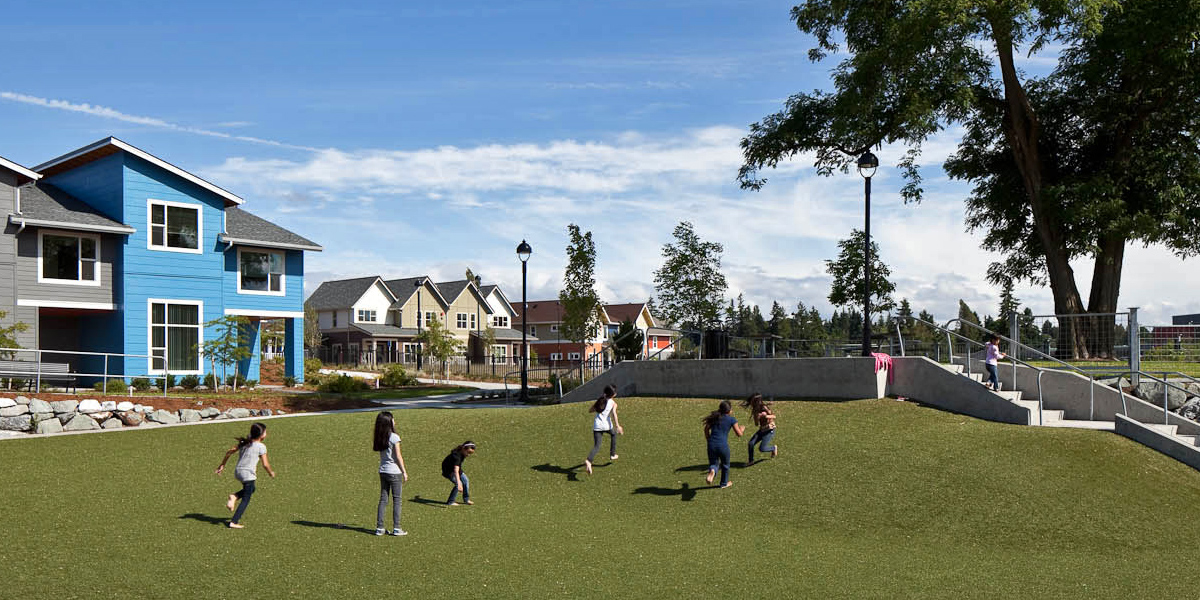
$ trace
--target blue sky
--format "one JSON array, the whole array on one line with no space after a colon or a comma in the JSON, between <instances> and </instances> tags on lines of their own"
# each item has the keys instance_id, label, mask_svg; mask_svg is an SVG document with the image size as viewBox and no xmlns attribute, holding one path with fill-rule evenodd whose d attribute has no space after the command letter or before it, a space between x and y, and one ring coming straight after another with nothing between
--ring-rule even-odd
<instances>
[{"instance_id":1,"label":"blue sky","mask_svg":"<svg viewBox=\"0 0 1200 600\"><path fill-rule=\"evenodd\" d=\"M513 248L526 237L536 250L530 264L530 298L554 297L561 279L568 222L592 231L598 247L598 288L606 302L639 301L651 294L662 246L679 220L691 220L702 237L725 244L724 264L732 292L767 308L774 299L792 308L798 300L830 312L823 261L836 255L836 242L862 223L861 180L855 175L821 178L802 158L776 170L764 192L741 192L733 182L741 159L737 145L749 124L778 109L789 93L827 86L829 64L812 65L804 55L811 44L788 20L789 2L461 2L450 3L208 2L202 8L176 3L12 2L4 61L11 76L0 84L0 155L29 167L111 134L248 198L246 208L323 244L327 251L309 256L307 288L327 279L372 274L394 277L423 273L442 279L459 278L467 266L519 297L520 271ZM990 257L962 227L965 184L946 181L937 165L954 148L955 131L947 131L926 152L928 200L918 207L904 206L897 196L899 149L883 148L873 195L873 229L901 295L944 320L951 317L961 297L982 313L995 313L997 292L983 281ZM1200 283L1168 281L1155 273L1191 267L1160 249L1129 249L1121 304L1143 306L1143 322L1162 321L1175 312L1200 312ZM1017 295L1040 314L1051 311L1048 289L1020 288ZM1085 294L1089 265L1076 266Z\"/></svg>"}]
</instances>

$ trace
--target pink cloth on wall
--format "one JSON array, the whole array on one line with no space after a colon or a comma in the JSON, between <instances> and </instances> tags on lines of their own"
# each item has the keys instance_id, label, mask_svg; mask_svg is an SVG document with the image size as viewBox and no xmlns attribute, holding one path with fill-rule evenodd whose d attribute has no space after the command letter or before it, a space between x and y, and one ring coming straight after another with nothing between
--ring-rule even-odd
<instances>
[{"instance_id":1,"label":"pink cloth on wall","mask_svg":"<svg viewBox=\"0 0 1200 600\"><path fill-rule=\"evenodd\" d=\"M881 368L887 370L888 374L888 382L893 383L894 373L892 369L892 357L885 353L872 353L872 355L875 359L875 372L877 373Z\"/></svg>"}]
</instances>

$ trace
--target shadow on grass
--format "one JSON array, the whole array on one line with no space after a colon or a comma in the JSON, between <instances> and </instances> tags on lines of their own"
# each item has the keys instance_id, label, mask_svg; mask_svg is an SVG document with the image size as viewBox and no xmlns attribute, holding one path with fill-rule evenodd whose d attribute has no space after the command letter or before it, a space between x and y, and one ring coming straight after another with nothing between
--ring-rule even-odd
<instances>
[{"instance_id":1,"label":"shadow on grass","mask_svg":"<svg viewBox=\"0 0 1200 600\"><path fill-rule=\"evenodd\" d=\"M568 481L581 481L578 477L580 470L585 466L583 463L569 467L565 467L544 463L544 464L532 466L531 469L541 472L566 475ZM593 463L593 469L606 467L612 464L611 460L610 462L602 464L597 464Z\"/></svg>"},{"instance_id":2,"label":"shadow on grass","mask_svg":"<svg viewBox=\"0 0 1200 600\"><path fill-rule=\"evenodd\" d=\"M677 472L704 472L709 470L709 464L700 464L698 465L693 465L681 467L674 470ZM744 468L752 465L744 461L741 462L733 461L729 464L731 468Z\"/></svg>"},{"instance_id":3,"label":"shadow on grass","mask_svg":"<svg viewBox=\"0 0 1200 600\"><path fill-rule=\"evenodd\" d=\"M650 486L638 487L631 494L647 494L659 496L680 496L682 501L689 501L693 500L698 490L716 489L720 486L714 485L704 486L693 488L686 482L681 484L680 489Z\"/></svg>"},{"instance_id":4,"label":"shadow on grass","mask_svg":"<svg viewBox=\"0 0 1200 600\"><path fill-rule=\"evenodd\" d=\"M301 520L295 520L291 523L298 525L307 527L336 529L359 533L374 535L375 530L362 527L347 526L341 523L326 523Z\"/></svg>"},{"instance_id":5,"label":"shadow on grass","mask_svg":"<svg viewBox=\"0 0 1200 600\"><path fill-rule=\"evenodd\" d=\"M408 501L414 503L433 506L440 507L448 507L445 501L423 498L418 494Z\"/></svg>"},{"instance_id":6,"label":"shadow on grass","mask_svg":"<svg viewBox=\"0 0 1200 600\"><path fill-rule=\"evenodd\" d=\"M177 518L182 519L190 519L206 523L218 525L226 525L228 521L228 517L216 517L200 513L187 513Z\"/></svg>"}]
</instances>

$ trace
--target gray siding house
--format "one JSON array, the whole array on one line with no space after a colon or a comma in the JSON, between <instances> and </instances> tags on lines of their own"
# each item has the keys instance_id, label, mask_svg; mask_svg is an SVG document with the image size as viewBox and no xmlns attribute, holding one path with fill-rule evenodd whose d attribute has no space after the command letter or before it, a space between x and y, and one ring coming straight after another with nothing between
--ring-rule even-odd
<instances>
[{"instance_id":1,"label":"gray siding house","mask_svg":"<svg viewBox=\"0 0 1200 600\"><path fill-rule=\"evenodd\" d=\"M17 308L17 282L16 267L18 250L17 245L17 227L6 222L0 240L0 310L5 313L0 322L0 326L7 327L17 322L26 322L30 329L16 335L18 345L29 348L35 347L37 338L36 327L37 309L32 307ZM7 215L15 213L19 203L18 194L21 186L39 180L41 175L0 156L0 214Z\"/></svg>"}]
</instances>

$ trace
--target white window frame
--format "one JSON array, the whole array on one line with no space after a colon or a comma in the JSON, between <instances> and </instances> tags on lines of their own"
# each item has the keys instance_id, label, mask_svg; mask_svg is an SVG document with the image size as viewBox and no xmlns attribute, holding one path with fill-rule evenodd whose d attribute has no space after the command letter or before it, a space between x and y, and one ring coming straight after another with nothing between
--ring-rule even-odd
<instances>
[{"instance_id":1,"label":"white window frame","mask_svg":"<svg viewBox=\"0 0 1200 600\"><path fill-rule=\"evenodd\" d=\"M424 316L425 322L426 327L430 321L434 321L438 320L436 311L425 311Z\"/></svg>"},{"instance_id":2,"label":"white window frame","mask_svg":"<svg viewBox=\"0 0 1200 600\"><path fill-rule=\"evenodd\" d=\"M496 344L491 347L492 355L493 358L499 358L503 361L507 361L508 353L508 346L504 344Z\"/></svg>"},{"instance_id":3,"label":"white window frame","mask_svg":"<svg viewBox=\"0 0 1200 600\"><path fill-rule=\"evenodd\" d=\"M550 360L553 361L561 361L563 356L562 353L551 353L550 356Z\"/></svg>"},{"instance_id":4,"label":"white window frame","mask_svg":"<svg viewBox=\"0 0 1200 600\"><path fill-rule=\"evenodd\" d=\"M578 352L572 352L568 353L568 360L580 360L580 353Z\"/></svg>"},{"instance_id":5,"label":"white window frame","mask_svg":"<svg viewBox=\"0 0 1200 600\"><path fill-rule=\"evenodd\" d=\"M200 300L148 298L147 303L146 323L147 331L147 374L162 374L166 372L177 375L202 375L205 357L202 350L197 350L198 365L196 370L173 370L168 368L170 356L166 351L169 346L164 348L164 369L154 369L154 362L153 327L153 305L159 303L166 305L189 305L198 307L198 322L196 326L198 330L198 347L203 348L205 331L204 302ZM169 344L169 333L165 342ZM169 315L169 307L165 310ZM169 329L169 323L165 324Z\"/></svg>"},{"instance_id":6,"label":"white window frame","mask_svg":"<svg viewBox=\"0 0 1200 600\"><path fill-rule=\"evenodd\" d=\"M456 315L456 329L468 329L468 313L458 312Z\"/></svg>"},{"instance_id":7,"label":"white window frame","mask_svg":"<svg viewBox=\"0 0 1200 600\"><path fill-rule=\"evenodd\" d=\"M162 200L150 198L147 202L147 248L151 250L181 253L200 254L204 253L204 204ZM153 229L156 225L152 222L153 214L152 206L157 204L164 206L164 219L166 215L166 207L175 206L173 207L193 209L197 211L197 249L179 248L167 246L166 222L164 228L163 245L153 245Z\"/></svg>"},{"instance_id":8,"label":"white window frame","mask_svg":"<svg viewBox=\"0 0 1200 600\"><path fill-rule=\"evenodd\" d=\"M377 311L366 309L356 309L356 322L374 323L377 322ZM368 317L370 318L363 318Z\"/></svg>"},{"instance_id":9,"label":"white window frame","mask_svg":"<svg viewBox=\"0 0 1200 600\"><path fill-rule=\"evenodd\" d=\"M286 274L287 270L286 263L287 256L285 252L280 251L252 248L239 248L237 252L237 292L240 294L257 295L282 296L286 296ZM280 291L272 291L269 289L272 272L268 270L268 290L264 291L251 290L247 290L242 287L242 253L249 252L263 254L276 255L281 257L280 263L282 270L279 274L280 276Z\"/></svg>"},{"instance_id":10,"label":"white window frame","mask_svg":"<svg viewBox=\"0 0 1200 600\"><path fill-rule=\"evenodd\" d=\"M502 328L509 328L509 317L506 315L494 315L493 318L493 327Z\"/></svg>"},{"instance_id":11,"label":"white window frame","mask_svg":"<svg viewBox=\"0 0 1200 600\"><path fill-rule=\"evenodd\" d=\"M469 325L468 329L476 330L478 329L477 322L477 315L473 313L469 313Z\"/></svg>"},{"instance_id":12,"label":"white window frame","mask_svg":"<svg viewBox=\"0 0 1200 600\"><path fill-rule=\"evenodd\" d=\"M87 233L43 229L38 231L37 242L37 283L84 286L96 287L100 286L102 277L101 272L102 263L101 256L101 240L99 235ZM74 280L51 278L44 277L44 238L46 234L62 237L73 237L79 239L87 238L93 240L96 254L94 272L95 280L88 280L78 279ZM80 249L77 253L77 272L82 277L82 264L84 260L79 254L81 250L81 242Z\"/></svg>"},{"instance_id":13,"label":"white window frame","mask_svg":"<svg viewBox=\"0 0 1200 600\"><path fill-rule=\"evenodd\" d=\"M550 331L551 333L555 333L559 331L559 325L557 324L551 324L550 327Z\"/></svg>"}]
</instances>

